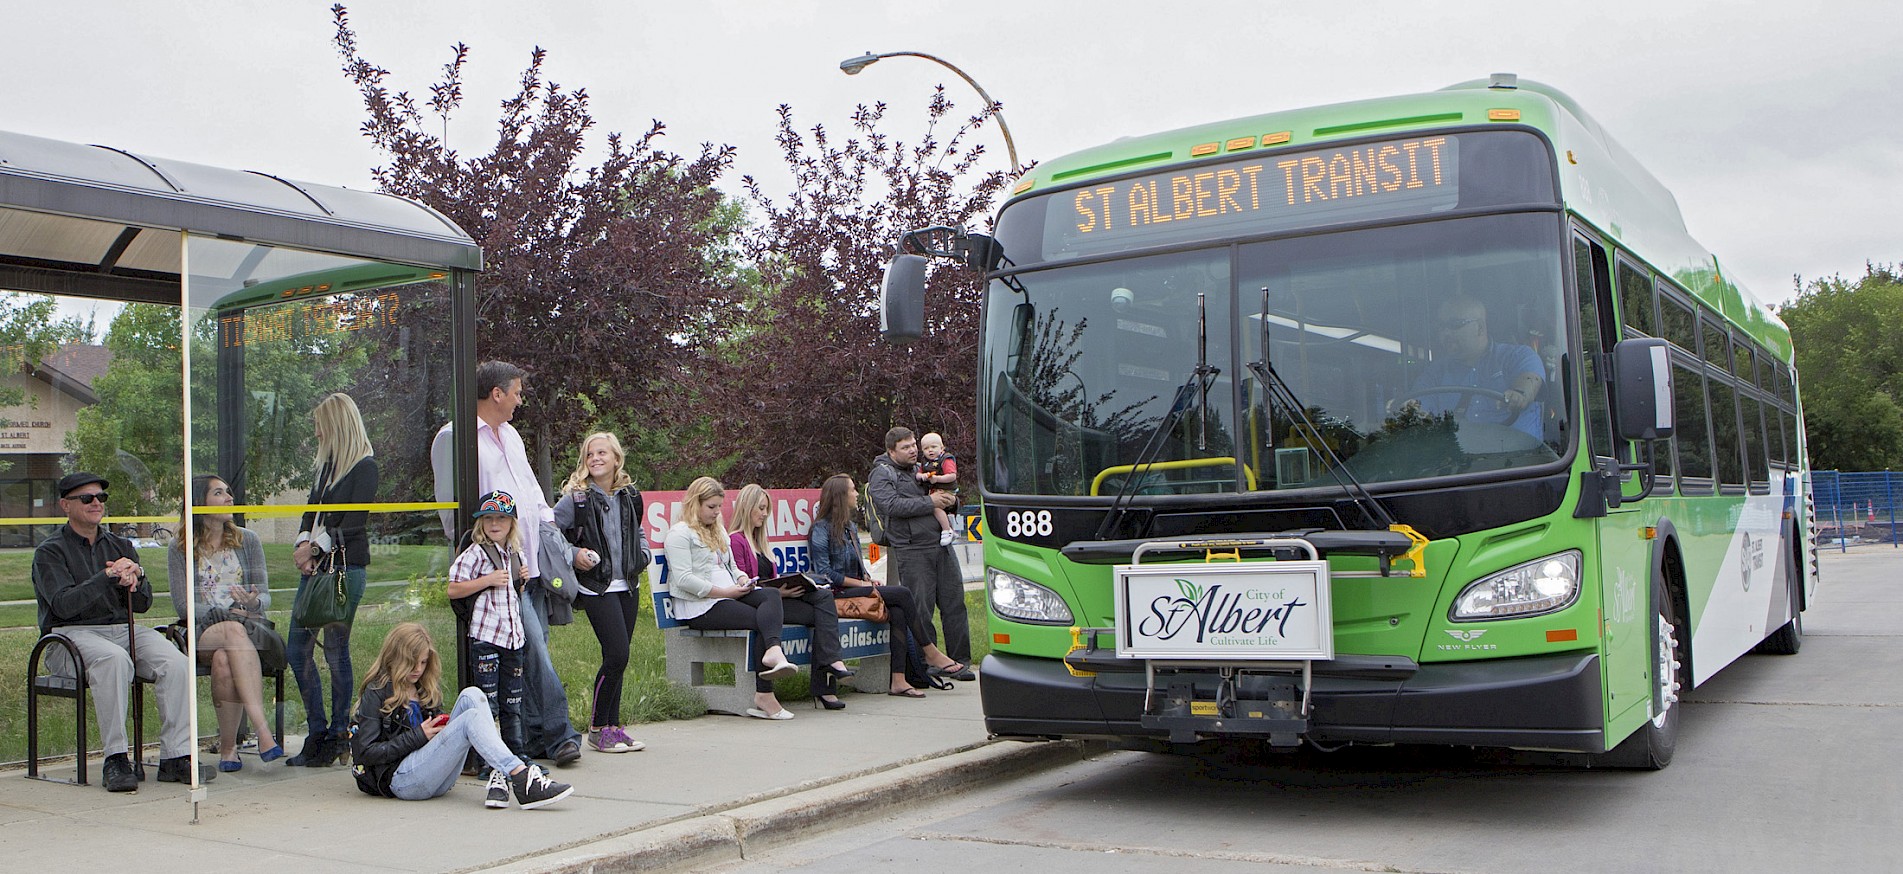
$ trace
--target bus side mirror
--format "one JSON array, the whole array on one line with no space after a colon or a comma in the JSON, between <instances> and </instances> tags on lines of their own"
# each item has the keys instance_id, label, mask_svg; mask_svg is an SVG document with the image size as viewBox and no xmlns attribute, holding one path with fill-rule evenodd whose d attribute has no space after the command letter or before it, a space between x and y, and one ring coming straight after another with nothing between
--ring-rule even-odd
<instances>
[{"instance_id":1,"label":"bus side mirror","mask_svg":"<svg viewBox=\"0 0 1903 874\"><path fill-rule=\"evenodd\" d=\"M1613 351L1613 365L1615 420L1619 438L1623 440L1642 441L1667 439L1673 435L1675 425L1673 399L1672 371L1666 341L1654 338L1636 338L1617 342Z\"/></svg>"},{"instance_id":2,"label":"bus side mirror","mask_svg":"<svg viewBox=\"0 0 1903 874\"><path fill-rule=\"evenodd\" d=\"M896 343L908 342L922 337L924 324L923 305L925 291L926 257L913 254L896 255L887 268L881 290L881 312L880 331L885 340Z\"/></svg>"}]
</instances>

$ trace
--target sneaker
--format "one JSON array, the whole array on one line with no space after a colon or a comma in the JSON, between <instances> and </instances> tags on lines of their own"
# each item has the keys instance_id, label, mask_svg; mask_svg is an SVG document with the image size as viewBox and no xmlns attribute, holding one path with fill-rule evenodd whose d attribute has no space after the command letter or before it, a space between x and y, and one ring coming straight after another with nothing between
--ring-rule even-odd
<instances>
[{"instance_id":1,"label":"sneaker","mask_svg":"<svg viewBox=\"0 0 1903 874\"><path fill-rule=\"evenodd\" d=\"M109 755L104 761L102 769L103 773L102 783L108 792L133 792L137 790L137 779L127 753Z\"/></svg>"},{"instance_id":2,"label":"sneaker","mask_svg":"<svg viewBox=\"0 0 1903 874\"><path fill-rule=\"evenodd\" d=\"M955 538L955 533L951 530L947 529L941 531L939 542L939 546L948 546L952 544Z\"/></svg>"},{"instance_id":3,"label":"sneaker","mask_svg":"<svg viewBox=\"0 0 1903 874\"><path fill-rule=\"evenodd\" d=\"M611 731L605 728L600 729L591 729L587 734L587 743L589 748L599 752L620 752L614 748Z\"/></svg>"},{"instance_id":4,"label":"sneaker","mask_svg":"<svg viewBox=\"0 0 1903 874\"><path fill-rule=\"evenodd\" d=\"M637 752L646 749L645 743L632 739L621 726L610 727L622 752Z\"/></svg>"},{"instance_id":5,"label":"sneaker","mask_svg":"<svg viewBox=\"0 0 1903 874\"><path fill-rule=\"evenodd\" d=\"M557 766L566 766L579 760L582 754L581 743L576 739L570 739L558 746L551 758Z\"/></svg>"},{"instance_id":6,"label":"sneaker","mask_svg":"<svg viewBox=\"0 0 1903 874\"><path fill-rule=\"evenodd\" d=\"M160 760L156 780L162 782L192 783L190 756L178 756ZM199 769L198 782L202 784L214 780L218 772L202 765Z\"/></svg>"},{"instance_id":7,"label":"sneaker","mask_svg":"<svg viewBox=\"0 0 1903 874\"><path fill-rule=\"evenodd\" d=\"M628 737L623 729L618 726L609 726L589 732L589 746L597 752L608 753L622 753L633 752L645 749L645 744Z\"/></svg>"},{"instance_id":8,"label":"sneaker","mask_svg":"<svg viewBox=\"0 0 1903 874\"><path fill-rule=\"evenodd\" d=\"M572 786L551 780L538 765L529 764L520 772L507 778L512 785L516 801L524 809L535 809L552 804L569 796L574 791Z\"/></svg>"},{"instance_id":9,"label":"sneaker","mask_svg":"<svg viewBox=\"0 0 1903 874\"><path fill-rule=\"evenodd\" d=\"M488 781L485 807L493 809L503 809L509 806L511 790L510 780L508 775L499 770L492 770Z\"/></svg>"}]
</instances>

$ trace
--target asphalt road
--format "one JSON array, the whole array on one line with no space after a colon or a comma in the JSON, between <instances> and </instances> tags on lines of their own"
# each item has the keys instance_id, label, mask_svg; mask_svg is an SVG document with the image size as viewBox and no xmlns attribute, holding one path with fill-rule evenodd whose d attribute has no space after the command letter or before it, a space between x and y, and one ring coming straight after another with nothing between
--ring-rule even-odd
<instances>
[{"instance_id":1,"label":"asphalt road","mask_svg":"<svg viewBox=\"0 0 1903 874\"><path fill-rule=\"evenodd\" d=\"M1357 749L1236 761L1118 752L944 801L802 843L749 850L748 861L719 868L727 872L814 871L1252 872L1329 870L1402 872L1903 871L1903 764L1897 760L1903 737L1903 552L1886 546L1825 555L1819 600L1806 615L1806 641L1796 657L1748 656L1689 694L1675 762L1661 772L1590 771L1541 757L1435 749Z\"/></svg>"}]
</instances>

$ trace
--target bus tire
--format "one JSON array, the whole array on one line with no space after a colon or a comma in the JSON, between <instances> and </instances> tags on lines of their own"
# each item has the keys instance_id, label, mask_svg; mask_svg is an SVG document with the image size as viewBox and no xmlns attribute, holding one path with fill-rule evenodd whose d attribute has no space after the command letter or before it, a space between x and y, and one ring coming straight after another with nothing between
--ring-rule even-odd
<instances>
[{"instance_id":1,"label":"bus tire","mask_svg":"<svg viewBox=\"0 0 1903 874\"><path fill-rule=\"evenodd\" d=\"M1655 660L1652 716L1639 728L1613 749L1593 758L1592 767L1649 770L1661 770L1669 765L1675 751L1681 715L1679 696L1686 644L1682 640L1681 624L1676 619L1678 608L1663 580L1655 578L1652 593L1656 623L1656 637L1653 648Z\"/></svg>"},{"instance_id":2,"label":"bus tire","mask_svg":"<svg viewBox=\"0 0 1903 874\"><path fill-rule=\"evenodd\" d=\"M1801 587L1804 583L1799 575L1800 567L1795 551L1801 547L1792 534L1793 549L1786 550L1782 560L1787 581L1791 611L1791 619L1752 649L1754 653L1774 655L1795 655L1801 650L1803 636Z\"/></svg>"}]
</instances>

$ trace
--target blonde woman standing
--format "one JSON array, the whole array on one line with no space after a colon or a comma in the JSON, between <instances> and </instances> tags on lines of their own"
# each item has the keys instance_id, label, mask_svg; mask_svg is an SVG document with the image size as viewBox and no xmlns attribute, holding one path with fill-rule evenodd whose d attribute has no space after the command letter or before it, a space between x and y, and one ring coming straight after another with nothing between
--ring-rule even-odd
<instances>
[{"instance_id":1,"label":"blonde woman standing","mask_svg":"<svg viewBox=\"0 0 1903 874\"><path fill-rule=\"evenodd\" d=\"M584 438L577 467L562 488L562 496L553 509L555 523L575 549L574 563L580 588L576 603L587 615L602 652L593 688L593 706L588 742L592 749L612 754L645 750L645 744L628 736L621 720L622 691L639 604L639 576L650 559L642 521L645 501L624 468L625 454L616 434L601 431Z\"/></svg>"},{"instance_id":2,"label":"blonde woman standing","mask_svg":"<svg viewBox=\"0 0 1903 874\"><path fill-rule=\"evenodd\" d=\"M791 720L794 715L782 706L773 692L772 678L798 672L796 667L786 659L779 642L784 613L778 592L760 588L735 566L729 537L720 515L726 497L721 483L710 477L700 477L689 485L682 502L682 520L671 527L665 541L673 615L695 630L751 630L751 666L756 674L755 707L747 710L747 715L760 719Z\"/></svg>"},{"instance_id":3,"label":"blonde woman standing","mask_svg":"<svg viewBox=\"0 0 1903 874\"><path fill-rule=\"evenodd\" d=\"M351 620L324 625L323 649L330 671L330 707L327 718L324 689L313 656L317 630L293 625L289 637L289 661L305 704L309 732L300 753L286 762L292 766L329 766L339 755L349 751L348 722L354 676L349 647ZM315 480L306 503L315 505L368 503L374 500L378 483L378 468L358 407L349 395L336 392L323 399L312 412L318 453L314 464ZM324 554L341 548L347 594L347 616L353 617L363 595L368 561L367 510L343 512L306 512L302 517L293 558L301 574L299 593L310 584L319 560Z\"/></svg>"}]
</instances>

